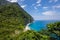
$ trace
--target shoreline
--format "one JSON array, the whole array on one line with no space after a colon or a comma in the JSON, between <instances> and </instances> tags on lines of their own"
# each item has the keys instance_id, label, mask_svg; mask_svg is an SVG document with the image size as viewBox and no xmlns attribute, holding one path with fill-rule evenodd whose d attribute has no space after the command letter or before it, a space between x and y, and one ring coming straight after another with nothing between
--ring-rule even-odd
<instances>
[{"instance_id":1,"label":"shoreline","mask_svg":"<svg viewBox=\"0 0 60 40\"><path fill-rule=\"evenodd\" d=\"M28 30L31 30L29 26L30 24L29 22L24 29L24 32Z\"/></svg>"}]
</instances>

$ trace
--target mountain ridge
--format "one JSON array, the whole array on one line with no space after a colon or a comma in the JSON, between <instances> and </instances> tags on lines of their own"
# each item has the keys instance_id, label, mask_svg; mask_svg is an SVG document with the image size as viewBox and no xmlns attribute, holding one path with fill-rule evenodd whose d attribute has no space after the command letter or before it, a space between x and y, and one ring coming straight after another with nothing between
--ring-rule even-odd
<instances>
[{"instance_id":1,"label":"mountain ridge","mask_svg":"<svg viewBox=\"0 0 60 40\"><path fill-rule=\"evenodd\" d=\"M0 0L0 40L10 40L11 39L12 40L17 37L20 33L21 32L22 32L25 27L28 23L32 22L33 20L32 16L31 16L23 9L22 9L18 3L12 3L5 1L7 0L3 1L5 0ZM2 29L3 29L3 30L2 31Z\"/></svg>"}]
</instances>

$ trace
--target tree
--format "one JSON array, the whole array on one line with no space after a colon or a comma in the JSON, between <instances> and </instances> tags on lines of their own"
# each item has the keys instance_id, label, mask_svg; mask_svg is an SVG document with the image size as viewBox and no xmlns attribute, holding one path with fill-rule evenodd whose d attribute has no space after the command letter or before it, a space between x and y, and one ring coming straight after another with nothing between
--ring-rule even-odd
<instances>
[{"instance_id":1,"label":"tree","mask_svg":"<svg viewBox=\"0 0 60 40\"><path fill-rule=\"evenodd\" d=\"M58 35L59 37L60 35L60 22L55 22L57 23L52 23L47 25L48 28L50 32L52 32Z\"/></svg>"}]
</instances>

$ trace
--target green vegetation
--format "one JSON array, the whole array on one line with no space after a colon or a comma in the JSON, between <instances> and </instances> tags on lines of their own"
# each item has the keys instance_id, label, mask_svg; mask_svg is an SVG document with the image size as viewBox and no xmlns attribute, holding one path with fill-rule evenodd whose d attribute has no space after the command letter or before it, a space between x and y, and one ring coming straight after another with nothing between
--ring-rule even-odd
<instances>
[{"instance_id":1,"label":"green vegetation","mask_svg":"<svg viewBox=\"0 0 60 40\"><path fill-rule=\"evenodd\" d=\"M47 28L48 26L47 30L44 30L44 29L38 32L31 30L29 30L20 34L17 38L17 40L60 40L60 28L59 30L60 26L60 22L55 22L57 23L53 23L47 24ZM56 28L58 29L55 29ZM57 31L59 32L56 32Z\"/></svg>"},{"instance_id":2,"label":"green vegetation","mask_svg":"<svg viewBox=\"0 0 60 40\"><path fill-rule=\"evenodd\" d=\"M0 40L12 40L12 39L15 39L22 32L26 25L27 24L33 21L33 18L19 6L18 3L9 3L7 1L4 1L4 0L0 0ZM8 3L8 4L7 4ZM3 5L4 4L4 5Z\"/></svg>"},{"instance_id":3,"label":"green vegetation","mask_svg":"<svg viewBox=\"0 0 60 40\"><path fill-rule=\"evenodd\" d=\"M44 29L40 31L39 32L33 31L33 30L28 30L29 31L23 32L24 29L26 25L27 24L33 21L33 18L19 6L17 3L9 3L9 2L5 1L4 0L2 1L2 0L0 0L0 40L59 40L60 39L60 22L56 22L56 23L50 23L50 24L47 24L47 30L45 30ZM4 2L3 1L4 1ZM7 4L8 3L8 4Z\"/></svg>"},{"instance_id":4,"label":"green vegetation","mask_svg":"<svg viewBox=\"0 0 60 40\"><path fill-rule=\"evenodd\" d=\"M45 35L42 34L34 31L27 31L25 32L20 34L18 38L16 39L19 40L48 40L49 38L49 36Z\"/></svg>"},{"instance_id":5,"label":"green vegetation","mask_svg":"<svg viewBox=\"0 0 60 40\"><path fill-rule=\"evenodd\" d=\"M55 22L57 23L51 23L46 26L48 26L48 30L53 33L57 35L58 36L60 36L60 22Z\"/></svg>"}]
</instances>

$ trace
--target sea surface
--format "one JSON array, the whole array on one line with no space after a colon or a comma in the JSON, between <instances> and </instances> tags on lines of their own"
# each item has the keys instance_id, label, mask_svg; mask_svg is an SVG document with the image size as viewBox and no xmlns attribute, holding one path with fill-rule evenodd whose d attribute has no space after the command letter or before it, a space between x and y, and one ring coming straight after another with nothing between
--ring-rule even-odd
<instances>
[{"instance_id":1,"label":"sea surface","mask_svg":"<svg viewBox=\"0 0 60 40\"><path fill-rule=\"evenodd\" d=\"M47 24L56 22L58 20L36 20L32 22L29 26L31 30L39 31L43 29L47 29L47 25L46 27Z\"/></svg>"}]
</instances>

